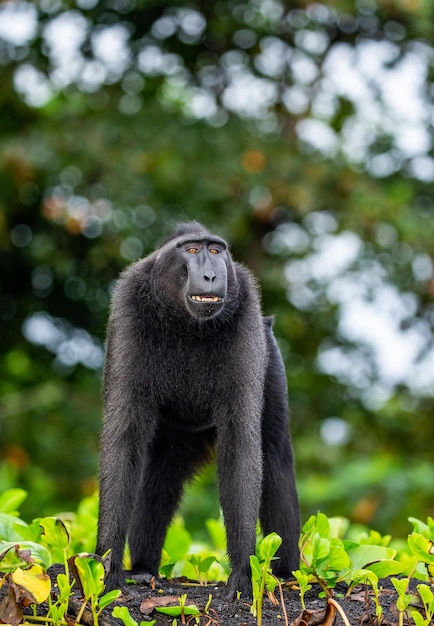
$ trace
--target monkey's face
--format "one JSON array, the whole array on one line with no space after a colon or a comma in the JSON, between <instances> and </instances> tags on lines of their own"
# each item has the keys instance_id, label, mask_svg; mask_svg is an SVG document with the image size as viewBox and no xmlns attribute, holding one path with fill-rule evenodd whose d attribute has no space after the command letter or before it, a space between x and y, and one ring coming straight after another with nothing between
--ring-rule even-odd
<instances>
[{"instance_id":1,"label":"monkey's face","mask_svg":"<svg viewBox=\"0 0 434 626\"><path fill-rule=\"evenodd\" d=\"M192 316L198 319L209 319L215 316L223 309L227 292L228 272L228 265L230 261L225 242L218 239L193 239L195 240L184 241L178 244L177 249L182 259L185 279L184 284L184 301L188 311Z\"/></svg>"}]
</instances>

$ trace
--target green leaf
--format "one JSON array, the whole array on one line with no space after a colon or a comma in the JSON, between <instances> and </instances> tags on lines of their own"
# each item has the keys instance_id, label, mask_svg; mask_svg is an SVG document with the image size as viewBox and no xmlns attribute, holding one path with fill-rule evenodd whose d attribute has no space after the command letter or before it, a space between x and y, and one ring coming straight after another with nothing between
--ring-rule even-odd
<instances>
[{"instance_id":1,"label":"green leaf","mask_svg":"<svg viewBox=\"0 0 434 626\"><path fill-rule=\"evenodd\" d=\"M299 570L296 570L292 572L301 588L307 589L311 587L311 585L309 585L310 577L310 576L303 573Z\"/></svg>"},{"instance_id":2,"label":"green leaf","mask_svg":"<svg viewBox=\"0 0 434 626\"><path fill-rule=\"evenodd\" d=\"M434 595L431 590L429 586L425 584L419 584L418 586L417 584L417 589L421 597L423 602L428 606L431 606L433 610L434 608Z\"/></svg>"},{"instance_id":3,"label":"green leaf","mask_svg":"<svg viewBox=\"0 0 434 626\"><path fill-rule=\"evenodd\" d=\"M374 587L378 584L378 578L376 574L370 570L366 569L357 569L349 571L349 577L344 579L354 584L358 584L367 583Z\"/></svg>"},{"instance_id":4,"label":"green leaf","mask_svg":"<svg viewBox=\"0 0 434 626\"><path fill-rule=\"evenodd\" d=\"M316 515L311 515L302 527L301 536L306 535L313 531L316 527Z\"/></svg>"},{"instance_id":5,"label":"green leaf","mask_svg":"<svg viewBox=\"0 0 434 626\"><path fill-rule=\"evenodd\" d=\"M353 541L344 539L343 541L342 539L342 545L347 553L359 547L361 543L357 543Z\"/></svg>"},{"instance_id":6,"label":"green leaf","mask_svg":"<svg viewBox=\"0 0 434 626\"><path fill-rule=\"evenodd\" d=\"M252 580L260 580L262 575L261 567L258 558L254 555L250 555L250 563L252 575Z\"/></svg>"},{"instance_id":7,"label":"green leaf","mask_svg":"<svg viewBox=\"0 0 434 626\"><path fill-rule=\"evenodd\" d=\"M129 609L125 606L121 607L117 606L112 610L112 616L118 619L122 620L125 626L138 626L137 621L130 616Z\"/></svg>"},{"instance_id":8,"label":"green leaf","mask_svg":"<svg viewBox=\"0 0 434 626\"><path fill-rule=\"evenodd\" d=\"M124 607L117 607L114 608L112 612L112 616L119 619L123 622L125 626L138 626L138 622L131 617L128 607L122 606ZM154 626L156 623L156 619L151 621L141 621L139 626Z\"/></svg>"},{"instance_id":9,"label":"green leaf","mask_svg":"<svg viewBox=\"0 0 434 626\"><path fill-rule=\"evenodd\" d=\"M326 538L330 538L330 524L328 519L326 515L322 513L318 513L316 517L316 521L315 528L316 526L316 531L321 537Z\"/></svg>"},{"instance_id":10,"label":"green leaf","mask_svg":"<svg viewBox=\"0 0 434 626\"><path fill-rule=\"evenodd\" d=\"M27 497L27 493L25 490L17 488L13 488L5 491L0 495L0 513L7 513L13 515L17 514L17 511L22 503Z\"/></svg>"},{"instance_id":11,"label":"green leaf","mask_svg":"<svg viewBox=\"0 0 434 626\"><path fill-rule=\"evenodd\" d=\"M332 517L328 518L330 529L330 536L339 538L343 537L350 526L350 522L347 518L341 517Z\"/></svg>"},{"instance_id":12,"label":"green leaf","mask_svg":"<svg viewBox=\"0 0 434 626\"><path fill-rule=\"evenodd\" d=\"M321 563L322 566L326 566L328 570L332 570L336 572L339 572L350 567L350 559L348 555L341 544L340 540L336 539L331 540L330 550L328 555L324 562Z\"/></svg>"},{"instance_id":13,"label":"green leaf","mask_svg":"<svg viewBox=\"0 0 434 626\"><path fill-rule=\"evenodd\" d=\"M323 538L316 534L313 539L312 554L314 560L319 561L327 557L330 551L330 540Z\"/></svg>"},{"instance_id":14,"label":"green leaf","mask_svg":"<svg viewBox=\"0 0 434 626\"><path fill-rule=\"evenodd\" d=\"M395 576L403 573L408 569L406 565L398 561L386 559L366 566L367 569L375 573L378 578L386 578L390 576Z\"/></svg>"},{"instance_id":15,"label":"green leaf","mask_svg":"<svg viewBox=\"0 0 434 626\"><path fill-rule=\"evenodd\" d=\"M174 568L176 563L169 563L162 566L160 566L159 571L161 576L166 578L169 579L172 577L173 571Z\"/></svg>"},{"instance_id":16,"label":"green leaf","mask_svg":"<svg viewBox=\"0 0 434 626\"><path fill-rule=\"evenodd\" d=\"M403 595L406 593L409 583L409 579L407 578L398 579L393 577L391 580L392 583L399 596Z\"/></svg>"},{"instance_id":17,"label":"green leaf","mask_svg":"<svg viewBox=\"0 0 434 626\"><path fill-rule=\"evenodd\" d=\"M267 573L266 576L265 582L265 586L267 590L273 593L275 589L278 584L278 581L275 576L270 573Z\"/></svg>"},{"instance_id":18,"label":"green leaf","mask_svg":"<svg viewBox=\"0 0 434 626\"><path fill-rule=\"evenodd\" d=\"M411 611L411 616L415 623L415 626L429 626L429 620L424 620L424 619L421 614L417 611Z\"/></svg>"},{"instance_id":19,"label":"green leaf","mask_svg":"<svg viewBox=\"0 0 434 626\"><path fill-rule=\"evenodd\" d=\"M373 563L384 560L392 560L396 555L396 550L387 547L364 544L365 545L360 545L353 549L347 551L352 565L356 569L361 569Z\"/></svg>"},{"instance_id":20,"label":"green leaf","mask_svg":"<svg viewBox=\"0 0 434 626\"><path fill-rule=\"evenodd\" d=\"M200 615L200 610L194 605L187 605L183 607L176 605L178 606L164 607L155 607L155 611L168 615L172 617L177 617L183 615L181 614L188 615Z\"/></svg>"},{"instance_id":21,"label":"green leaf","mask_svg":"<svg viewBox=\"0 0 434 626\"><path fill-rule=\"evenodd\" d=\"M330 524L327 516L321 513L316 514L318 515L312 515L307 521L304 525L302 529L302 535L307 535L310 533L316 532L320 537L328 539L330 536Z\"/></svg>"},{"instance_id":22,"label":"green leaf","mask_svg":"<svg viewBox=\"0 0 434 626\"><path fill-rule=\"evenodd\" d=\"M42 529L42 535L44 542L49 546L64 551L69 547L70 539L69 534L63 521L58 518L52 517L46 517L39 520L39 525Z\"/></svg>"},{"instance_id":23,"label":"green leaf","mask_svg":"<svg viewBox=\"0 0 434 626\"><path fill-rule=\"evenodd\" d=\"M32 557L36 562L40 564L46 569L52 565L52 559L50 553L46 547L42 545L32 542L27 541L15 542L0 542L0 554L4 552L15 548L15 546L18 546L19 551L30 551Z\"/></svg>"},{"instance_id":24,"label":"green leaf","mask_svg":"<svg viewBox=\"0 0 434 626\"><path fill-rule=\"evenodd\" d=\"M75 556L72 559L74 567L85 597L88 598L96 598L104 590L104 582L105 572L103 564L93 557L84 554Z\"/></svg>"},{"instance_id":25,"label":"green leaf","mask_svg":"<svg viewBox=\"0 0 434 626\"><path fill-rule=\"evenodd\" d=\"M407 594L407 590L409 583L409 579L407 578L399 579L395 578L391 578L391 581L396 590L398 594L398 598L396 602L396 606L400 612L405 611L409 604L411 600L411 595Z\"/></svg>"},{"instance_id":26,"label":"green leaf","mask_svg":"<svg viewBox=\"0 0 434 626\"><path fill-rule=\"evenodd\" d=\"M216 557L212 555L200 560L198 564L198 568L199 572L203 573L207 573L212 564L216 562L217 561Z\"/></svg>"},{"instance_id":27,"label":"green leaf","mask_svg":"<svg viewBox=\"0 0 434 626\"><path fill-rule=\"evenodd\" d=\"M271 560L275 554L282 543L282 539L277 533L273 532L263 538L259 546L259 554L263 560Z\"/></svg>"},{"instance_id":28,"label":"green leaf","mask_svg":"<svg viewBox=\"0 0 434 626\"><path fill-rule=\"evenodd\" d=\"M379 532L374 530L370 530L367 536L362 535L359 540L359 543L363 545L375 545L387 547L392 539L392 535L386 535L382 536Z\"/></svg>"},{"instance_id":29,"label":"green leaf","mask_svg":"<svg viewBox=\"0 0 434 626\"><path fill-rule=\"evenodd\" d=\"M39 519L31 521L33 522L25 526L21 523L16 525L15 529L22 535L22 539L26 541L31 541L35 543L41 543L42 528L39 525ZM17 519L17 523L23 520Z\"/></svg>"},{"instance_id":30,"label":"green leaf","mask_svg":"<svg viewBox=\"0 0 434 626\"><path fill-rule=\"evenodd\" d=\"M0 540L20 542L19 541L24 538L20 532L20 529L22 526L23 530L27 527L26 523L22 520L12 515L5 513L0 513Z\"/></svg>"},{"instance_id":31,"label":"green leaf","mask_svg":"<svg viewBox=\"0 0 434 626\"><path fill-rule=\"evenodd\" d=\"M71 584L67 575L63 573L59 573L56 578L57 584L59 591L59 596L65 598L69 598L71 591L73 585Z\"/></svg>"},{"instance_id":32,"label":"green leaf","mask_svg":"<svg viewBox=\"0 0 434 626\"><path fill-rule=\"evenodd\" d=\"M422 561L429 564L434 564L433 542L428 539L424 536L420 534L416 533L411 533L408 538L408 544L412 552Z\"/></svg>"},{"instance_id":33,"label":"green leaf","mask_svg":"<svg viewBox=\"0 0 434 626\"><path fill-rule=\"evenodd\" d=\"M413 529L416 533L424 535L429 536L429 528L427 524L418 519L413 517L409 517L408 520L413 526Z\"/></svg>"},{"instance_id":34,"label":"green leaf","mask_svg":"<svg viewBox=\"0 0 434 626\"><path fill-rule=\"evenodd\" d=\"M105 594L98 599L98 605L100 610L102 610L112 603L118 599L121 594L121 590L116 589L109 592Z\"/></svg>"}]
</instances>

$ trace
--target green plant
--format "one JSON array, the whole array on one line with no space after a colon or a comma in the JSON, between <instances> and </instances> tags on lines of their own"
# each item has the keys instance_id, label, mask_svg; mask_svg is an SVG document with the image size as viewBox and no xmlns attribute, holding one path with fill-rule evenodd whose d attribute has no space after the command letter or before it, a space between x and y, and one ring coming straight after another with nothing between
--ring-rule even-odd
<instances>
[{"instance_id":1,"label":"green plant","mask_svg":"<svg viewBox=\"0 0 434 626\"><path fill-rule=\"evenodd\" d=\"M49 596L49 609L47 617L52 619L54 623L57 626L68 623L66 617L68 610L70 598L73 592L72 591L74 585L74 581L70 581L67 575L62 573L59 573L56 578L57 582L57 589L56 600L53 602Z\"/></svg>"},{"instance_id":2,"label":"green plant","mask_svg":"<svg viewBox=\"0 0 434 626\"><path fill-rule=\"evenodd\" d=\"M413 526L414 531L421 534L425 535L429 539L434 539L434 520L432 517L428 516L426 523L418 519L413 517L409 517L408 520Z\"/></svg>"},{"instance_id":3,"label":"green plant","mask_svg":"<svg viewBox=\"0 0 434 626\"><path fill-rule=\"evenodd\" d=\"M34 604L40 604L41 592L44 600L48 600L49 609L46 617L48 622L52 622L57 625L66 624L66 616L69 600L74 582L69 580L68 562L69 536L65 526L61 520L49 517L35 520L30 526L14 516L18 513L2 513L3 517L0 524L0 536L12 538L13 542L0 541L0 571L12 571L10 579L5 577L3 581L13 585L17 585L35 598ZM54 562L61 562L64 567L64 573L59 573L56 580L57 588L54 602L49 592L45 594L48 578L45 574L45 570ZM11 504L19 505L26 494L20 490L11 490L2 495L1 510L11 510ZM20 610L19 602L16 602L16 611ZM25 569L20 566L20 561L24 561ZM35 541L25 541L26 537Z\"/></svg>"},{"instance_id":4,"label":"green plant","mask_svg":"<svg viewBox=\"0 0 434 626\"><path fill-rule=\"evenodd\" d=\"M6 490L0 494L0 513L4 513L8 514L12 516L18 516L18 510L20 506L27 496L27 492L25 490L17 488L13 488Z\"/></svg>"},{"instance_id":5,"label":"green plant","mask_svg":"<svg viewBox=\"0 0 434 626\"><path fill-rule=\"evenodd\" d=\"M250 560L252 584L253 602L251 609L252 614L256 618L258 626L262 625L262 605L264 593L266 586L273 591L276 585L276 578L272 575L271 568L271 562L282 542L281 537L275 533L271 533L263 538L259 544L257 550L257 555L251 555Z\"/></svg>"},{"instance_id":6,"label":"green plant","mask_svg":"<svg viewBox=\"0 0 434 626\"><path fill-rule=\"evenodd\" d=\"M69 534L64 524L60 519L54 518L44 518L39 521L39 526L42 530L41 537L47 547L49 548L55 562L62 562L64 567L64 572L57 575L56 579L58 592L54 604L50 597L48 617L53 619L55 624L66 624L66 616L74 582L70 580L69 572L68 557L70 541ZM58 559L55 558L57 553Z\"/></svg>"},{"instance_id":7,"label":"green plant","mask_svg":"<svg viewBox=\"0 0 434 626\"><path fill-rule=\"evenodd\" d=\"M434 580L434 520L430 517L427 518L427 524L413 517L409 518L409 520L413 525L414 531L408 536L408 545L411 551L423 565L429 578ZM418 568L418 572L423 579L424 573Z\"/></svg>"},{"instance_id":8,"label":"green plant","mask_svg":"<svg viewBox=\"0 0 434 626\"><path fill-rule=\"evenodd\" d=\"M306 609L305 604L304 598L307 591L309 591L313 586L309 584L310 578L308 574L304 574L301 570L292 571L298 583L299 587L300 598L303 611Z\"/></svg>"},{"instance_id":9,"label":"green plant","mask_svg":"<svg viewBox=\"0 0 434 626\"><path fill-rule=\"evenodd\" d=\"M173 576L173 571L176 564L177 563L167 563L165 564L160 566L159 570L159 574L163 577L169 580L171 580Z\"/></svg>"},{"instance_id":10,"label":"green plant","mask_svg":"<svg viewBox=\"0 0 434 626\"><path fill-rule=\"evenodd\" d=\"M417 587L418 592L424 606L425 618L417 611L411 611L411 615L414 621L416 626L429 626L431 623L434 616L434 595L429 586L425 584L419 584Z\"/></svg>"},{"instance_id":11,"label":"green plant","mask_svg":"<svg viewBox=\"0 0 434 626\"><path fill-rule=\"evenodd\" d=\"M92 554L83 553L72 557L69 561L75 574L77 582L81 589L84 599L80 610L77 616L77 622L80 622L81 617L88 602L90 603L94 626L98 626L98 617L103 609L116 600L122 592L119 590L114 590L102 595L104 591L105 563L106 555L102 558Z\"/></svg>"},{"instance_id":12,"label":"green plant","mask_svg":"<svg viewBox=\"0 0 434 626\"><path fill-rule=\"evenodd\" d=\"M206 604L204 608L204 614L207 615L208 615L210 611L210 607L212 599L212 594L209 594L207 603Z\"/></svg>"},{"instance_id":13,"label":"green plant","mask_svg":"<svg viewBox=\"0 0 434 626\"><path fill-rule=\"evenodd\" d=\"M44 619L47 623L59 626L67 623L66 617L75 581L70 578L70 563L74 572L77 582L83 591L84 601L77 617L78 623L88 600L90 604L94 622L96 626L100 612L120 595L120 591L115 591L102 595L104 590L104 559L90 554L81 554L71 558L71 537L63 520L53 517L46 517L34 520L30 525L19 518L16 509L27 495L22 490L14 489L3 493L0 498L0 570L8 574L2 579L1 584L7 584L20 590L14 597L25 597L24 601L16 600L14 608L18 620L24 604L36 605L48 600L48 611ZM53 563L63 564L63 571L56 576L56 588L51 590L51 582L45 570ZM41 619L34 615L33 620Z\"/></svg>"},{"instance_id":14,"label":"green plant","mask_svg":"<svg viewBox=\"0 0 434 626\"><path fill-rule=\"evenodd\" d=\"M121 606L115 606L112 612L112 616L116 618L121 620L125 626L153 626L156 624L156 620L148 621L141 621L140 624L135 620L130 615L128 607L124 606L120 607Z\"/></svg>"},{"instance_id":15,"label":"green plant","mask_svg":"<svg viewBox=\"0 0 434 626\"><path fill-rule=\"evenodd\" d=\"M179 599L179 604L175 606L164 606L156 607L155 610L161 613L175 618L180 616L182 625L186 623L185 617L186 615L198 617L202 614L196 605L187 605L187 594L182 594Z\"/></svg>"},{"instance_id":16,"label":"green plant","mask_svg":"<svg viewBox=\"0 0 434 626\"><path fill-rule=\"evenodd\" d=\"M29 525L19 518L17 512L12 509L24 500L25 493L21 490L15 489L10 489L2 494L0 505L0 571L5 572L12 571L18 567L24 565L27 560L27 555L31 554L33 563L38 563L46 569L52 564L52 557L50 552L45 545L42 545L41 538L42 529L37 522Z\"/></svg>"},{"instance_id":17,"label":"green plant","mask_svg":"<svg viewBox=\"0 0 434 626\"><path fill-rule=\"evenodd\" d=\"M198 581L201 586L206 586L208 579L208 573L210 568L213 563L217 562L216 556L210 555L212 556L203 557L198 554L193 554L188 557L188 561L193 567L195 571L196 575Z\"/></svg>"},{"instance_id":18,"label":"green plant","mask_svg":"<svg viewBox=\"0 0 434 626\"><path fill-rule=\"evenodd\" d=\"M403 626L405 613L411 600L411 596L407 593L409 582L409 578L405 578L399 579L391 577L391 581L398 595L398 600L397 598L396 604L399 614L399 626Z\"/></svg>"},{"instance_id":19,"label":"green plant","mask_svg":"<svg viewBox=\"0 0 434 626\"><path fill-rule=\"evenodd\" d=\"M339 582L346 582L349 586L365 581L371 583L376 579L402 573L405 568L402 563L395 560L396 550L382 545L360 544L354 541L342 540L333 536L329 519L322 512L310 517L303 527L299 543L301 561L300 566L300 571L318 582L327 598L333 596L333 590Z\"/></svg>"},{"instance_id":20,"label":"green plant","mask_svg":"<svg viewBox=\"0 0 434 626\"><path fill-rule=\"evenodd\" d=\"M43 546L35 542L20 540L18 538L14 541L4 541L0 540L0 572L7 573L16 569L18 567L30 562L28 558L31 554L31 562L40 564L46 570L52 563L51 557L49 551Z\"/></svg>"},{"instance_id":21,"label":"green plant","mask_svg":"<svg viewBox=\"0 0 434 626\"><path fill-rule=\"evenodd\" d=\"M70 570L83 592L84 602L80 605L75 598L80 610L78 621L82 617L85 605L89 603L95 625L102 610L118 597L118 591L104 594L105 561L89 552L72 555L79 545L91 545L95 538L87 536L95 527L97 510L95 497L85 498L80 504L76 513L62 514L60 518L50 517L39 518L28 524L19 517L18 510L26 495L22 489L10 489L0 494L0 571L6 574L0 581L0 585L8 585L25 595L27 603L33 606L34 615L25 617L28 621L41 620L41 603L48 602L48 609L44 618L47 624L65 626L74 584ZM400 561L396 559L396 547L399 542L372 530L351 526L347 520L340 518L328 518L320 512L304 523L299 544L301 557L300 568L293 572L299 585L301 604L305 610L305 595L314 581L318 584L329 605L341 610L335 600L335 586L342 581L349 586L349 592L354 585L363 583L373 590L377 620L381 621L382 609L380 603L379 578L405 574L405 579L391 578L399 598L396 603L401 624L415 597L407 592L408 582L413 576L426 581L434 578L434 520L429 517L426 522L410 517L413 530L406 542L401 542ZM217 556L210 554L211 547L201 544L201 553L187 556L192 547L191 535L185 529L182 519L178 518L172 526L166 544L165 554L167 561L160 569L161 574L171 575L173 568L191 575L193 567L200 584L206 585L211 567L224 577L225 573L220 568L220 551L224 549L224 528L220 519L207 522ZM274 532L258 544L257 555L251 557L253 598L252 612L260 625L262 618L262 600L266 589L272 599L278 581L271 573L270 565L280 544L280 538ZM417 587L423 608L409 612L416 626L428 626L434 616L434 593L428 584L421 584ZM191 615L195 619L204 614L208 614L211 598L202 613L196 606L186 604L187 597L183 595L175 607L160 608L159 610L185 621L185 615ZM56 583L52 586L45 570L54 563L62 563L64 570L56 576ZM116 607L112 610L128 626L136 626L136 622L123 607ZM17 602L16 613L18 619L22 608Z\"/></svg>"},{"instance_id":22,"label":"green plant","mask_svg":"<svg viewBox=\"0 0 434 626\"><path fill-rule=\"evenodd\" d=\"M29 605L33 607L34 615L36 612L36 606L49 599L51 588L51 580L43 567L35 562L29 549L21 550L18 544L15 548L15 552L22 561L24 566L17 565L0 580L0 587L6 584L10 590L7 612L8 621L12 621L20 624L24 607ZM0 554L0 560L12 549L10 546Z\"/></svg>"},{"instance_id":23,"label":"green plant","mask_svg":"<svg viewBox=\"0 0 434 626\"><path fill-rule=\"evenodd\" d=\"M336 525L323 514L319 513L310 517L303 527L299 543L300 555L300 569L293 573L301 584L300 593L305 590L309 582L315 581L320 585L323 594L336 610L341 611L339 606L333 599L334 589L338 583L345 582L351 588L357 584L369 584L373 590L376 608L376 616L379 624L382 614L382 609L379 599L378 579L402 573L406 569L405 565L395 560L397 551L384 545L376 545L370 542L376 539L388 544L389 538L382 540L380 535L370 534L363 543L342 539L332 535Z\"/></svg>"},{"instance_id":24,"label":"green plant","mask_svg":"<svg viewBox=\"0 0 434 626\"><path fill-rule=\"evenodd\" d=\"M325 595L332 596L332 590L338 582L344 579L350 569L350 559L341 540L331 536L329 519L323 514L319 513L315 516L311 516L308 521L304 524L299 542L300 556L300 572L311 579L319 583Z\"/></svg>"}]
</instances>

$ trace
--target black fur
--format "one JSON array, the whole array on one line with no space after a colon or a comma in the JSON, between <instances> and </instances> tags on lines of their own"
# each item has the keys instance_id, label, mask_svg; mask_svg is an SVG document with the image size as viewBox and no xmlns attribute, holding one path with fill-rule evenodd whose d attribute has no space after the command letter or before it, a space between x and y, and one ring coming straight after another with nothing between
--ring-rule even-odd
<instances>
[{"instance_id":1,"label":"black fur","mask_svg":"<svg viewBox=\"0 0 434 626\"><path fill-rule=\"evenodd\" d=\"M284 539L274 569L279 575L288 576L298 565L299 510L294 475L292 449L289 431L285 372L279 350L273 336L271 319L262 317L257 287L249 271L233 261L224 241L195 222L180 225L158 250L127 268L118 281L109 318L104 386L104 421L101 445L100 472L100 506L97 553L102 554L111 547L112 561L107 588L125 587L125 578L121 568L126 535L130 545L133 571L157 574L167 528L181 499L184 484L210 456L210 451L216 444L220 498L226 526L228 548L232 569L228 585L231 597L238 590L247 595L251 594L249 555L254 553L256 521L259 516L265 534L275 530Z\"/></svg>"}]
</instances>

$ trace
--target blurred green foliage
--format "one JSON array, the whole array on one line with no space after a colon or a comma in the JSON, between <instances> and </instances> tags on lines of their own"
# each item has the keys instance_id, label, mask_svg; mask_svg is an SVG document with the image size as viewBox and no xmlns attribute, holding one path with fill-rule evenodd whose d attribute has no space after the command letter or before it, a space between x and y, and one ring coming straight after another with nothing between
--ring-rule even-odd
<instances>
[{"instance_id":1,"label":"blurred green foliage","mask_svg":"<svg viewBox=\"0 0 434 626\"><path fill-rule=\"evenodd\" d=\"M275 327L286 364L303 519L319 509L396 534L407 532L406 517L433 515L432 446L434 435L432 381L433 362L434 286L432 268L434 229L432 119L430 115L434 22L434 7L429 0L410 3L375 0L282 3L277 0L219 1L192 4L132 0L47 0L19 3L0 1L0 61L3 80L0 95L0 490L15 486L31 492L21 511L26 518L72 508L96 488L101 372L105 323L113 281L125 265L155 248L178 220L198 219L230 240L234 256L254 269L262 287L264 312L276 316ZM395 331L388 345L390 363L407 359L400 337L419 345L407 370L390 376L371 343L342 323L349 304L360 298L387 311ZM200 536L203 520L219 513L213 471L207 471L203 482L190 488L184 507L188 527ZM416 77L418 101L407 101L414 117L398 107L408 96L404 89L393 98L391 75L404 80L408 73ZM336 269L332 252L343 234L351 260ZM348 91L339 80L362 79Z\"/></svg>"}]
</instances>

